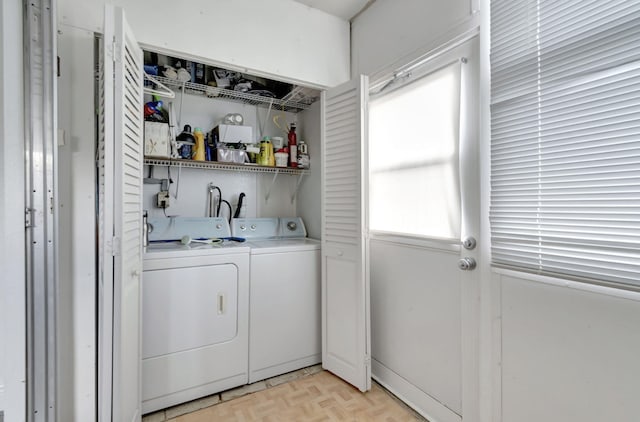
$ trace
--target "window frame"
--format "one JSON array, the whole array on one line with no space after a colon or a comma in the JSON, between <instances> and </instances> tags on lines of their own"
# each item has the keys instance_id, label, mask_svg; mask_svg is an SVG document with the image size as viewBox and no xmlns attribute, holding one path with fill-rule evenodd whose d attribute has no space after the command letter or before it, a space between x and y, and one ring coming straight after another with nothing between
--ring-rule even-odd
<instances>
[{"instance_id":1,"label":"window frame","mask_svg":"<svg viewBox=\"0 0 640 422\"><path fill-rule=\"evenodd\" d=\"M478 31L472 31L432 51L424 56L392 71L384 72L384 74L393 76L370 81L370 101L392 92L407 85L420 78L432 74L458 60L463 62L460 71L461 86L460 91L458 144L458 168L460 173L463 160L468 160L468 156L477 156L476 161L465 170L479 175L479 157L477 153L478 143L479 113L477 107L480 91L476 81L479 70L479 56L480 52ZM467 222L468 216L465 216L465 199L463 177L458 176L461 213L460 238L445 238L393 232L381 230L372 230L369 225L370 203L367 209L367 231L370 239L392 242L397 244L455 252L461 251L461 238L467 237L469 228L476 224ZM477 206L473 206L474 219L480 220L480 204L478 193ZM365 190L370 193L370 172L368 172Z\"/></svg>"}]
</instances>

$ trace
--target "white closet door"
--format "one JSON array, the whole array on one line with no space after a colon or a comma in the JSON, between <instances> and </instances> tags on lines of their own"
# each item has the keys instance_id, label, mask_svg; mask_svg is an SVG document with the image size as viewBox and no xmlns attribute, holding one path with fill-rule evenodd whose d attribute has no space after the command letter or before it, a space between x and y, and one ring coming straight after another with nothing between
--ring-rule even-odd
<instances>
[{"instance_id":1,"label":"white closet door","mask_svg":"<svg viewBox=\"0 0 640 422\"><path fill-rule=\"evenodd\" d=\"M99 147L100 155L104 151L103 187L104 195L100 195L102 200L100 212L105 215L100 227L103 232L103 276L112 271L112 279L103 278L102 293L103 306L101 334L105 336L112 332L111 357L111 411L110 420L127 422L141 420L141 401L140 362L141 357L140 314L140 285L142 270L142 204L143 134L142 53L125 19L123 9L106 6L105 11L104 64L104 144ZM108 387L109 372L102 372L101 393L105 393L104 387ZM102 352L109 348L109 339L104 336ZM105 417L104 407L110 405L106 402L101 408L101 416ZM102 362L101 368L108 370L109 362ZM109 300L112 304L112 312L109 316Z\"/></svg>"},{"instance_id":2,"label":"white closet door","mask_svg":"<svg viewBox=\"0 0 640 422\"><path fill-rule=\"evenodd\" d=\"M368 94L368 78L362 77L322 93L324 133L322 165L323 194L322 203L322 351L323 367L363 391L371 389L369 302L369 279L366 265L367 253L365 238L365 221L366 199L364 194L367 122L366 117L366 106Z\"/></svg>"}]
</instances>

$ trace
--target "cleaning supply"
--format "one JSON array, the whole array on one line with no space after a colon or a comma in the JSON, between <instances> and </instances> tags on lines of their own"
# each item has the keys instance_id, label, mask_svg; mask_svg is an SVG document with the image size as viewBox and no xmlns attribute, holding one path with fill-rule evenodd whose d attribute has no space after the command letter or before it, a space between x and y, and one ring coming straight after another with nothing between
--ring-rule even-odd
<instances>
[{"instance_id":1,"label":"cleaning supply","mask_svg":"<svg viewBox=\"0 0 640 422\"><path fill-rule=\"evenodd\" d=\"M294 168L298 166L297 155L297 145L296 124L291 122L290 129L288 135L289 160L289 167L294 167Z\"/></svg>"},{"instance_id":2,"label":"cleaning supply","mask_svg":"<svg viewBox=\"0 0 640 422\"><path fill-rule=\"evenodd\" d=\"M275 160L273 152L273 146L268 136L264 136L262 141L260 143L260 153L258 159L258 164L265 166L275 166Z\"/></svg>"},{"instance_id":3,"label":"cleaning supply","mask_svg":"<svg viewBox=\"0 0 640 422\"><path fill-rule=\"evenodd\" d=\"M273 148L273 144L270 142L269 141L268 148L269 149L268 156L268 166L273 167L275 166L275 156Z\"/></svg>"},{"instance_id":4,"label":"cleaning supply","mask_svg":"<svg viewBox=\"0 0 640 422\"><path fill-rule=\"evenodd\" d=\"M307 145L304 141L300 140L298 147L298 156L297 160L298 164L298 168L304 169L308 169L310 165L310 157L309 157Z\"/></svg>"},{"instance_id":5,"label":"cleaning supply","mask_svg":"<svg viewBox=\"0 0 640 422\"><path fill-rule=\"evenodd\" d=\"M202 131L199 127L196 127L193 134L195 139L195 146L193 150L193 160L198 161L205 161L206 152L205 149L204 135Z\"/></svg>"}]
</instances>

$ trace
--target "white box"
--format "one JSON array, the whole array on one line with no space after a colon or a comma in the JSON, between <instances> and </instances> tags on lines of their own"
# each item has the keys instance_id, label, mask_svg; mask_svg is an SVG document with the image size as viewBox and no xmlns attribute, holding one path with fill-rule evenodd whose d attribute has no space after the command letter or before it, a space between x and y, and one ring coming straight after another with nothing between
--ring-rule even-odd
<instances>
[{"instance_id":1,"label":"white box","mask_svg":"<svg viewBox=\"0 0 640 422\"><path fill-rule=\"evenodd\" d=\"M218 135L217 142L230 143L243 143L248 144L255 143L251 126L236 125L232 125L220 124L214 128L214 134Z\"/></svg>"},{"instance_id":2,"label":"white box","mask_svg":"<svg viewBox=\"0 0 640 422\"><path fill-rule=\"evenodd\" d=\"M170 145L170 134L169 125L166 123L144 121L144 134L145 156L169 158L171 150Z\"/></svg>"}]
</instances>

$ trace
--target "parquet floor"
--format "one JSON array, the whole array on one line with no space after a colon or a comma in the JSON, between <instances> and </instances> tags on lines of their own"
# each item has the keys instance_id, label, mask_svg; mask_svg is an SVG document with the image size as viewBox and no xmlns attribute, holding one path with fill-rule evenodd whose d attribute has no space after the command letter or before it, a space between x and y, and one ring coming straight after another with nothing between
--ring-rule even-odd
<instances>
[{"instance_id":1,"label":"parquet floor","mask_svg":"<svg viewBox=\"0 0 640 422\"><path fill-rule=\"evenodd\" d=\"M371 421L392 422L425 421L374 382L371 392L363 393L326 371L322 371L315 374L301 378L270 388L214 405L170 420L172 422L296 422L341 421L360 422Z\"/></svg>"}]
</instances>

